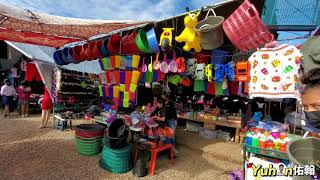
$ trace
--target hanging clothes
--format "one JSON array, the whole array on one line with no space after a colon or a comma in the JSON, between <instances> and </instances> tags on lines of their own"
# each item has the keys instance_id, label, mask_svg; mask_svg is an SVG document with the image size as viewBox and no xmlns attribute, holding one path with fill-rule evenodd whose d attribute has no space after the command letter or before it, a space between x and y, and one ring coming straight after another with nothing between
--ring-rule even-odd
<instances>
[{"instance_id":1,"label":"hanging clothes","mask_svg":"<svg viewBox=\"0 0 320 180\"><path fill-rule=\"evenodd\" d=\"M28 81L33 81L35 77L36 82L37 81L41 81L42 80L40 75L35 64L31 63L27 63L26 66L25 80Z\"/></svg>"},{"instance_id":2,"label":"hanging clothes","mask_svg":"<svg viewBox=\"0 0 320 180\"><path fill-rule=\"evenodd\" d=\"M301 52L294 46L284 45L273 48L265 48L261 49L254 53L250 56L249 61L251 64L251 69L250 73L251 77L249 90L249 94L250 98L258 97L271 98L298 98L298 72L300 65Z\"/></svg>"}]
</instances>

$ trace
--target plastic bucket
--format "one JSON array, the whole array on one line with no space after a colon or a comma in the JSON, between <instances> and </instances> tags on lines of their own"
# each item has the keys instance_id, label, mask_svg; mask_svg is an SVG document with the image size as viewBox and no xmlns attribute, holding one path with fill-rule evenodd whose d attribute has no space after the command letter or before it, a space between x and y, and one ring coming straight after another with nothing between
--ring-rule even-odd
<instances>
[{"instance_id":1,"label":"plastic bucket","mask_svg":"<svg viewBox=\"0 0 320 180\"><path fill-rule=\"evenodd\" d=\"M129 91L131 92L135 92L137 88L137 84L130 84L130 88Z\"/></svg>"},{"instance_id":2,"label":"plastic bucket","mask_svg":"<svg viewBox=\"0 0 320 180\"><path fill-rule=\"evenodd\" d=\"M200 38L200 42L202 49L209 50L219 47L223 44L223 39L224 41L223 34L223 30L222 26L224 19L224 17L220 16L216 16L216 15L213 9L210 9L207 13L206 18L202 20L195 26L195 30ZM210 12L212 12L214 16L209 16Z\"/></svg>"},{"instance_id":3,"label":"plastic bucket","mask_svg":"<svg viewBox=\"0 0 320 180\"><path fill-rule=\"evenodd\" d=\"M133 31L130 35L127 40L128 54L135 54L140 53L140 51L136 44L135 40L137 35L137 32L135 31Z\"/></svg>"},{"instance_id":4,"label":"plastic bucket","mask_svg":"<svg viewBox=\"0 0 320 180\"><path fill-rule=\"evenodd\" d=\"M320 159L320 141L319 139L310 137L310 138L303 139L299 139L290 141L287 147L287 151L288 157L291 163L292 168L296 165L315 165L316 161ZM293 179L302 180L308 180L312 179L311 176L298 176L293 178Z\"/></svg>"},{"instance_id":5,"label":"plastic bucket","mask_svg":"<svg viewBox=\"0 0 320 180\"><path fill-rule=\"evenodd\" d=\"M105 57L109 56L110 54L107 48L108 43L109 39L107 38L106 37L103 41L101 46L100 49L101 54Z\"/></svg>"},{"instance_id":6,"label":"plastic bucket","mask_svg":"<svg viewBox=\"0 0 320 180\"><path fill-rule=\"evenodd\" d=\"M132 75L131 83L136 84L138 83L140 76L140 72L138 71L134 71L133 70Z\"/></svg>"},{"instance_id":7,"label":"plastic bucket","mask_svg":"<svg viewBox=\"0 0 320 180\"><path fill-rule=\"evenodd\" d=\"M176 75L175 76L171 76L169 79L169 81L172 85L173 84L177 86L180 82L182 78L180 77L182 76Z\"/></svg>"},{"instance_id":8,"label":"plastic bucket","mask_svg":"<svg viewBox=\"0 0 320 180\"><path fill-rule=\"evenodd\" d=\"M145 31L141 29L140 29L137 35L135 40L136 44L140 51L144 53L148 53L150 52L150 48L149 47L147 35Z\"/></svg>"},{"instance_id":9,"label":"plastic bucket","mask_svg":"<svg viewBox=\"0 0 320 180\"><path fill-rule=\"evenodd\" d=\"M128 54L129 49L128 44L129 33L125 33L127 34L121 38L121 54Z\"/></svg>"},{"instance_id":10,"label":"plastic bucket","mask_svg":"<svg viewBox=\"0 0 320 180\"><path fill-rule=\"evenodd\" d=\"M140 59L140 55L132 55L132 67L134 68L138 68L139 66Z\"/></svg>"},{"instance_id":11,"label":"plastic bucket","mask_svg":"<svg viewBox=\"0 0 320 180\"><path fill-rule=\"evenodd\" d=\"M78 61L82 61L81 54L82 46L76 46L72 48L73 53L72 54L74 60L80 62Z\"/></svg>"},{"instance_id":12,"label":"plastic bucket","mask_svg":"<svg viewBox=\"0 0 320 180\"><path fill-rule=\"evenodd\" d=\"M73 52L72 48L69 48L68 51L68 62L73 63L79 64L77 63L79 63L79 61L75 61L73 58Z\"/></svg>"},{"instance_id":13,"label":"plastic bucket","mask_svg":"<svg viewBox=\"0 0 320 180\"><path fill-rule=\"evenodd\" d=\"M62 59L64 63L64 65L71 63L70 62L68 58L69 52L69 48L64 48L62 51Z\"/></svg>"},{"instance_id":14,"label":"plastic bucket","mask_svg":"<svg viewBox=\"0 0 320 180\"><path fill-rule=\"evenodd\" d=\"M62 56L62 52L63 51L59 50L53 53L55 54L53 55L55 63L59 65L63 65Z\"/></svg>"},{"instance_id":15,"label":"plastic bucket","mask_svg":"<svg viewBox=\"0 0 320 180\"><path fill-rule=\"evenodd\" d=\"M120 35L116 34L114 34L110 36L107 46L108 51L112 54L119 54L120 52L120 43L121 39Z\"/></svg>"},{"instance_id":16,"label":"plastic bucket","mask_svg":"<svg viewBox=\"0 0 320 180\"><path fill-rule=\"evenodd\" d=\"M148 52L153 53L158 53L159 51L159 47L156 35L154 28L151 29L146 33L148 41L149 49L151 50Z\"/></svg>"},{"instance_id":17,"label":"plastic bucket","mask_svg":"<svg viewBox=\"0 0 320 180\"><path fill-rule=\"evenodd\" d=\"M83 60L88 60L88 56L86 52L87 52L87 50L89 47L87 43L85 44L83 44L82 47L81 53L80 53L82 61Z\"/></svg>"}]
</instances>

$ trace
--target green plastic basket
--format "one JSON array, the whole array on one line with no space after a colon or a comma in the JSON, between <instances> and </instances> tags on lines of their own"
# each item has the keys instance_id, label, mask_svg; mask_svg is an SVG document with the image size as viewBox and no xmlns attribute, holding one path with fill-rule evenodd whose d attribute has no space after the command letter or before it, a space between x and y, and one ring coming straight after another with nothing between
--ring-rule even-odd
<instances>
[{"instance_id":1,"label":"green plastic basket","mask_svg":"<svg viewBox=\"0 0 320 180\"><path fill-rule=\"evenodd\" d=\"M276 158L280 159L289 160L289 159L286 152L282 152L277 150L272 149L262 148L250 146L246 144L246 151L249 152L262 155Z\"/></svg>"},{"instance_id":2,"label":"green plastic basket","mask_svg":"<svg viewBox=\"0 0 320 180\"><path fill-rule=\"evenodd\" d=\"M109 148L106 146L105 145L101 154L100 166L104 169L110 171L110 172L119 174L121 173L125 173L131 170L132 168L131 148L131 145L130 145L120 149L113 149Z\"/></svg>"}]
</instances>

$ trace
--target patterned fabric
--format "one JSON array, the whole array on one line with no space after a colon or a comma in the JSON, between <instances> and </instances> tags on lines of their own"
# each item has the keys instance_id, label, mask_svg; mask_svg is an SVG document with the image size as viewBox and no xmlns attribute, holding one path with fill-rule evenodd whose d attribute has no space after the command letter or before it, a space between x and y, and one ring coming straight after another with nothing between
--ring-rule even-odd
<instances>
[{"instance_id":1,"label":"patterned fabric","mask_svg":"<svg viewBox=\"0 0 320 180\"><path fill-rule=\"evenodd\" d=\"M298 97L298 72L300 65L301 52L294 46L283 45L273 48L263 48L252 54L248 61L251 63L251 69L250 73L251 77L249 90L249 94L251 98L257 97L270 98L294 98Z\"/></svg>"}]
</instances>

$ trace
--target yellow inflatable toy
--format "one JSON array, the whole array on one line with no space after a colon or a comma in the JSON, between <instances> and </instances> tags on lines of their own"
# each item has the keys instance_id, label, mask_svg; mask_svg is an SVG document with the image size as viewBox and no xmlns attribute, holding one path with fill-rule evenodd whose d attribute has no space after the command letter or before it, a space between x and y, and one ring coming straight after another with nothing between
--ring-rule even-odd
<instances>
[{"instance_id":1,"label":"yellow inflatable toy","mask_svg":"<svg viewBox=\"0 0 320 180\"><path fill-rule=\"evenodd\" d=\"M185 42L185 46L183 48L184 51L189 51L193 48L196 52L200 52L201 51L200 40L195 31L195 27L198 22L198 17L200 14L200 12L196 13L196 14L188 12L188 15L184 18L184 22L185 28L181 34L174 39L178 42Z\"/></svg>"},{"instance_id":2,"label":"yellow inflatable toy","mask_svg":"<svg viewBox=\"0 0 320 180\"><path fill-rule=\"evenodd\" d=\"M163 40L164 39L168 39L169 45L170 46L172 46L172 31L175 29L173 28L163 28L163 32L160 37L160 44L158 45L162 46Z\"/></svg>"}]
</instances>

